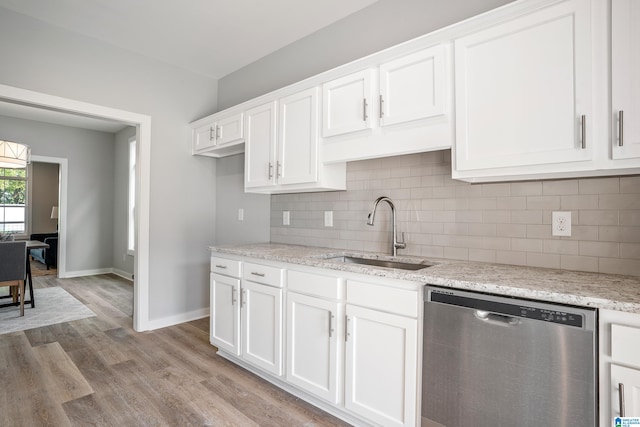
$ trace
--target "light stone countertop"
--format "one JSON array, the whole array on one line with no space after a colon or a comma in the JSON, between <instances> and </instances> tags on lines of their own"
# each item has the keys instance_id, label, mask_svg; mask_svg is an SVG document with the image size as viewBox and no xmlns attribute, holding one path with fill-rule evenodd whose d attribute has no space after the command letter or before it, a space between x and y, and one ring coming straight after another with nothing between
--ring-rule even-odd
<instances>
[{"instance_id":1,"label":"light stone countertop","mask_svg":"<svg viewBox=\"0 0 640 427\"><path fill-rule=\"evenodd\" d=\"M640 314L640 277L570 271L529 267L406 256L391 257L381 254L305 246L263 243L237 246L210 246L211 253L227 254L349 272L405 280L454 288L580 306L614 310ZM358 256L369 258L390 259L413 263L425 260L436 265L417 271L409 271L338 262L331 258L346 255Z\"/></svg>"}]
</instances>

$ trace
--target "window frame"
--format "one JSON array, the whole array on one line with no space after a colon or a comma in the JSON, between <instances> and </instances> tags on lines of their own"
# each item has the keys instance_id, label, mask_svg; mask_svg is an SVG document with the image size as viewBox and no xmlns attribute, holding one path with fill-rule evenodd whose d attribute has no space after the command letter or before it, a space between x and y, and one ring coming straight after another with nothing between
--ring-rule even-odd
<instances>
[{"instance_id":1,"label":"window frame","mask_svg":"<svg viewBox=\"0 0 640 427\"><path fill-rule=\"evenodd\" d=\"M0 181L20 181L24 182L24 218L22 222L24 224L24 228L23 232L18 232L14 233L8 230L8 232L13 234L14 238L20 240L25 239L29 236L30 220L30 184L30 169L28 164L26 168L0 168L1 169L24 169L24 177L8 177L2 173L0 176ZM4 225L9 224L18 224L21 222L14 222L0 221L0 224ZM0 209L5 209L8 205L0 203ZM0 233L8 233L4 230L4 226Z\"/></svg>"}]
</instances>

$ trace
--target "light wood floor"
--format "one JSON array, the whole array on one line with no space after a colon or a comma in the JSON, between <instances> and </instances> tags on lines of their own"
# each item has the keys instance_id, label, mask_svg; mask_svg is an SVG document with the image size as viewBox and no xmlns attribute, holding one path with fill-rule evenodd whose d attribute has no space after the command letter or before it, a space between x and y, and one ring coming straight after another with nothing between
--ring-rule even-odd
<instances>
[{"instance_id":1,"label":"light wood floor","mask_svg":"<svg viewBox=\"0 0 640 427\"><path fill-rule=\"evenodd\" d=\"M59 280L52 276L34 277L35 287L61 286L95 312L96 317L0 336L0 426L7 426L336 426L342 426L346 424L281 390L216 355L215 350L208 342L208 318L150 332L136 333L132 328L132 288L131 283L111 275Z\"/></svg>"}]
</instances>

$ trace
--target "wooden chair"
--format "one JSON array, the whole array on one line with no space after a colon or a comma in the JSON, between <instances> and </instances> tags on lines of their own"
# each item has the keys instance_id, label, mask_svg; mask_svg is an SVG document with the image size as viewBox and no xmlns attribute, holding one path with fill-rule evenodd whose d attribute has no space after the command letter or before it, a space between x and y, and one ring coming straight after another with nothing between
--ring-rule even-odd
<instances>
[{"instance_id":1,"label":"wooden chair","mask_svg":"<svg viewBox=\"0 0 640 427\"><path fill-rule=\"evenodd\" d=\"M10 295L5 297L11 297L14 302L0 305L0 307L13 306L17 305L16 297L19 298L20 316L24 316L24 307L26 280L27 272L26 267L27 259L26 242L22 241L12 242L0 242L0 286L6 287L7 286L11 287L11 291Z\"/></svg>"}]
</instances>

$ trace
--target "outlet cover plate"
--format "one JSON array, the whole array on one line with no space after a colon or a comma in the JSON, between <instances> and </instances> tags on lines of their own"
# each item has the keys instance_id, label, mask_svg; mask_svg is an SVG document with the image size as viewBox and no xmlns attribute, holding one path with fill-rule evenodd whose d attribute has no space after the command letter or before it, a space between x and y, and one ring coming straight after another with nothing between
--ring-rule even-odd
<instances>
[{"instance_id":1,"label":"outlet cover plate","mask_svg":"<svg viewBox=\"0 0 640 427\"><path fill-rule=\"evenodd\" d=\"M552 212L552 236L571 236L571 211L563 212L558 211L556 212Z\"/></svg>"},{"instance_id":2,"label":"outlet cover plate","mask_svg":"<svg viewBox=\"0 0 640 427\"><path fill-rule=\"evenodd\" d=\"M283 211L283 225L290 225L290 211Z\"/></svg>"},{"instance_id":3,"label":"outlet cover plate","mask_svg":"<svg viewBox=\"0 0 640 427\"><path fill-rule=\"evenodd\" d=\"M327 227L333 227L333 211L324 211L324 226Z\"/></svg>"}]
</instances>

